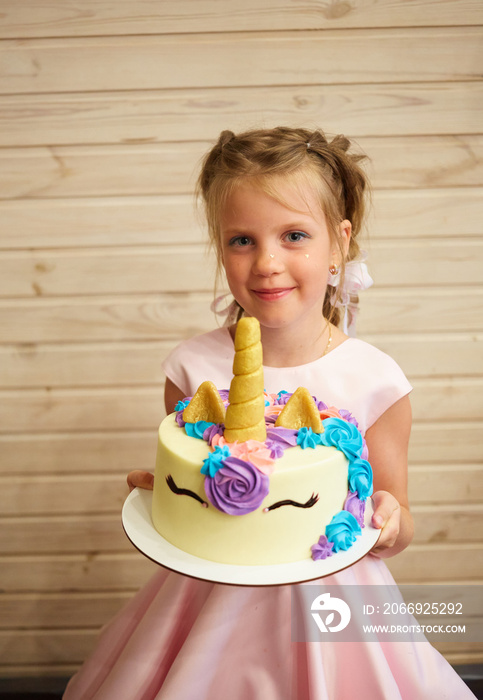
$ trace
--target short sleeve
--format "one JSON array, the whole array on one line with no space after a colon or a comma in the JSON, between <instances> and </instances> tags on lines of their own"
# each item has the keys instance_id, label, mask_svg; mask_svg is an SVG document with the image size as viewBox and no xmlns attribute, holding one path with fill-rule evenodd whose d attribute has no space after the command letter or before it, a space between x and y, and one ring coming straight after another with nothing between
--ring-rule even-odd
<instances>
[{"instance_id":1,"label":"short sleeve","mask_svg":"<svg viewBox=\"0 0 483 700\"><path fill-rule=\"evenodd\" d=\"M301 366L278 369L264 367L265 381L268 391L273 392L282 389L293 392L299 386L307 387L312 394L329 405L348 410L356 419L363 434L391 406L411 391L412 387L399 366L392 358L375 347L359 339L349 338L331 352L315 361Z\"/></svg>"},{"instance_id":2,"label":"short sleeve","mask_svg":"<svg viewBox=\"0 0 483 700\"><path fill-rule=\"evenodd\" d=\"M370 399L368 403L367 421L366 430L371 426L394 404L412 391L412 386L399 365L388 355L378 350L377 349L375 357L371 358L371 364L375 361L373 375L374 379L370 392Z\"/></svg>"},{"instance_id":3,"label":"short sleeve","mask_svg":"<svg viewBox=\"0 0 483 700\"><path fill-rule=\"evenodd\" d=\"M305 365L282 368L264 367L265 388L270 393L276 393L281 390L294 391L300 386L308 387L312 394L329 405L349 410L356 419L363 434L391 406L411 391L412 387L399 366L391 357L373 346L358 339L350 338L327 355ZM210 379L219 390L229 389L232 377L234 347L228 329L221 328L180 343L164 361L163 368L168 378L187 396L192 396L203 381Z\"/></svg>"},{"instance_id":4,"label":"short sleeve","mask_svg":"<svg viewBox=\"0 0 483 700\"><path fill-rule=\"evenodd\" d=\"M194 337L179 344L168 356L162 364L163 369L167 377L187 396L192 396L202 382L208 379L212 381L219 390L229 388L232 376L232 371L234 352L233 343L227 328L221 328L208 333Z\"/></svg>"}]
</instances>

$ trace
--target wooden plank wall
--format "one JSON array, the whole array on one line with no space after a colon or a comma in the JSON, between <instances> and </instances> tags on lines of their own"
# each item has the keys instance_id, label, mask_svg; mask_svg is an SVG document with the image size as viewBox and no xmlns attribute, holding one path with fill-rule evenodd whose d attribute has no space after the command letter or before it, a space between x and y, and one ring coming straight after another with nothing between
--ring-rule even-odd
<instances>
[{"instance_id":1,"label":"wooden plank wall","mask_svg":"<svg viewBox=\"0 0 483 700\"><path fill-rule=\"evenodd\" d=\"M100 626L146 581L155 567L130 547L120 527L120 508L126 494L125 475L132 467L153 467L157 426L163 414L161 359L180 339L215 327L209 308L212 295L211 270L191 200L198 160L221 129L290 123L350 134L372 157L374 208L367 245L376 286L365 295L360 324L361 336L395 356L414 384L410 487L417 529L414 545L389 563L399 582L481 582L483 578L482 368L483 98L483 4L478 0L370 0L299 2L291 0L143 0L69 0L1 0L0 83L0 381L1 385L0 544L0 672L2 676L71 674L90 652ZM483 660L482 648L458 643L442 649L453 663Z\"/></svg>"}]
</instances>

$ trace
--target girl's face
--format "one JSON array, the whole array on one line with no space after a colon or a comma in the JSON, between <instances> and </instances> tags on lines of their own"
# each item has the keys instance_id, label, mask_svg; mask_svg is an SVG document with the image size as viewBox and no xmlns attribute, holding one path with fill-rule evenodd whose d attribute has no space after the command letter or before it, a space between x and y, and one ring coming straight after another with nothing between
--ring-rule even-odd
<instances>
[{"instance_id":1,"label":"girl's face","mask_svg":"<svg viewBox=\"0 0 483 700\"><path fill-rule=\"evenodd\" d=\"M311 327L319 333L322 321L322 307L327 284L329 265L341 263L339 248L331 239L323 212L309 186L297 188L280 186L278 190L281 197L290 207L284 205L248 182L237 187L229 197L221 217L220 234L223 263L231 292L246 313L257 318L265 328ZM346 220L339 226L343 251L347 251L350 235L350 223Z\"/></svg>"}]
</instances>

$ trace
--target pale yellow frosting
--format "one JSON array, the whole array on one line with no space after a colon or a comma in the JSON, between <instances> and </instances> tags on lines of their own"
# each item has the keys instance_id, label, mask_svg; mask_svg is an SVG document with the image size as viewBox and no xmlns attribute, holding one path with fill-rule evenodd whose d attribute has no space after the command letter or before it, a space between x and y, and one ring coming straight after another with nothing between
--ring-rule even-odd
<instances>
[{"instance_id":1,"label":"pale yellow frosting","mask_svg":"<svg viewBox=\"0 0 483 700\"><path fill-rule=\"evenodd\" d=\"M218 510L209 502L207 508L192 497L173 493L165 479L169 474L179 488L190 489L207 502L204 490L204 476L200 472L203 461L211 450L205 441L190 437L176 423L174 413L162 422L159 431L152 514L155 529L168 541L180 549L196 556L218 562L243 565L264 565L291 562L311 558L311 545L315 544L334 515L342 509L348 491L348 463L343 453L332 447L319 446L305 449L297 446L286 450L283 456L275 461L275 468L270 477L270 491L259 509L244 515L228 515ZM301 503L306 503L314 493L320 498L312 508L301 508L287 505L265 513L267 507L277 502L289 499Z\"/></svg>"}]
</instances>

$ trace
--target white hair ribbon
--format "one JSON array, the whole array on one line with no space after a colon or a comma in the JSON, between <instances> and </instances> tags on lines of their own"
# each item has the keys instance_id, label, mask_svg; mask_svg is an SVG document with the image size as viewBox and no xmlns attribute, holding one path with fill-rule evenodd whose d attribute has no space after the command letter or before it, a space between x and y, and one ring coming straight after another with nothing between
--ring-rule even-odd
<instances>
[{"instance_id":1,"label":"white hair ribbon","mask_svg":"<svg viewBox=\"0 0 483 700\"><path fill-rule=\"evenodd\" d=\"M340 308L344 310L343 323L343 331L348 335L352 337L356 337L356 320L359 308L358 303L358 298L359 292L367 289L372 286L373 280L369 274L365 261L367 257L367 253L363 252L360 257L345 264L344 279L342 287L338 290L340 285L341 275L340 269L335 275L329 272L328 285L333 288L331 295L331 302L336 308Z\"/></svg>"},{"instance_id":2,"label":"white hair ribbon","mask_svg":"<svg viewBox=\"0 0 483 700\"><path fill-rule=\"evenodd\" d=\"M218 317L225 318L223 325L226 326L231 326L236 320L240 308L239 306L230 293L225 293L215 298L215 299L210 306L210 310Z\"/></svg>"}]
</instances>

